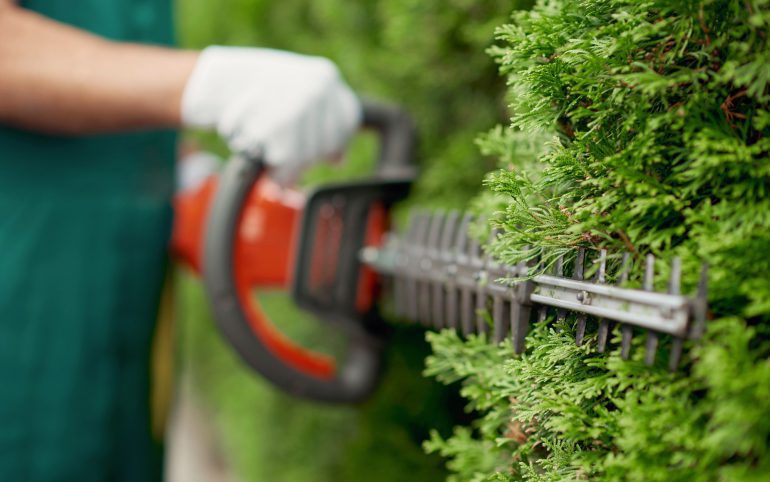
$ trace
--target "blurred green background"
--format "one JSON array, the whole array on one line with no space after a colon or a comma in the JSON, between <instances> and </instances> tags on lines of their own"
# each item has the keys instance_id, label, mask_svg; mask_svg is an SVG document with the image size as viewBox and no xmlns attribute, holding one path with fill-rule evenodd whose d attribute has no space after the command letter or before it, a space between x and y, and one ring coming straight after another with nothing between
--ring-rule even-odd
<instances>
[{"instance_id":1,"label":"blurred green background","mask_svg":"<svg viewBox=\"0 0 770 482\"><path fill-rule=\"evenodd\" d=\"M261 46L326 56L337 62L348 81L360 94L402 104L415 118L422 134L419 156L423 172L410 203L440 207L461 207L478 191L482 176L495 165L477 153L474 138L504 119L503 84L484 49L492 43L494 27L503 23L517 2L509 0L239 0L177 0L179 37L183 47L200 48L213 44ZM421 447L431 428L446 434L466 416L456 391L421 376L428 350L422 329L395 323L382 386L371 400L358 407L325 406L296 400L280 394L247 370L233 352L223 344L212 323L199 281L180 271L178 324L182 358L221 436L225 456L242 481L347 481L442 480L447 476L440 457L426 455ZM294 335L310 341L322 338L284 296L273 294L262 299L273 318L298 321ZM313 183L335 176L360 174L371 157L372 141L358 140L349 156L349 168L321 168L310 175ZM223 154L221 145L208 136L197 139L204 147Z\"/></svg>"}]
</instances>

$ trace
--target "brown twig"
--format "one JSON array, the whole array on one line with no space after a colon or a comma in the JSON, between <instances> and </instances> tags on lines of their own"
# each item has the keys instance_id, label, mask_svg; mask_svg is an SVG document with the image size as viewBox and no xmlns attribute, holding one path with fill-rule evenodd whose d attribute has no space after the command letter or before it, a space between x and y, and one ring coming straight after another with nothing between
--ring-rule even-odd
<instances>
[{"instance_id":1,"label":"brown twig","mask_svg":"<svg viewBox=\"0 0 770 482\"><path fill-rule=\"evenodd\" d=\"M619 236L628 250L635 256L639 254L637 250L626 233L622 230L618 230L617 232Z\"/></svg>"},{"instance_id":2,"label":"brown twig","mask_svg":"<svg viewBox=\"0 0 770 482\"><path fill-rule=\"evenodd\" d=\"M731 111L734 106L734 101L738 99L747 95L747 92L745 88L743 88L735 94L728 95L728 97L721 103L720 108L724 114L726 119L734 129L735 126L732 123L733 119L739 119L744 120L747 118L746 115L739 112Z\"/></svg>"}]
</instances>

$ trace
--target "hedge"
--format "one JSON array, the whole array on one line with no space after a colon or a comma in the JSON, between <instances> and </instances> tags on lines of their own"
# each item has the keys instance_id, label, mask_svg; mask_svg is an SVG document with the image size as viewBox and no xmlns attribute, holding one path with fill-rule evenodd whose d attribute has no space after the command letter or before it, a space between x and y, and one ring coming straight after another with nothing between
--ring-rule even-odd
<instances>
[{"instance_id":1,"label":"hedge","mask_svg":"<svg viewBox=\"0 0 770 482\"><path fill-rule=\"evenodd\" d=\"M511 122L479 137L483 152L498 154L502 169L487 178L489 193L479 202L505 232L486 249L509 263L535 258L543 270L555 255L574 252L575 247L631 252L638 261L649 252L658 257L656 285L665 286L666 269L674 255L684 259L684 292L694 290L702 262L710 264L709 318L706 338L691 345L685 366L673 375L666 370L666 345L651 369L642 363L642 336L637 336L634 359L622 361L617 350L607 355L596 354L595 337L579 348L574 343L574 320L537 324L524 356L514 357L508 343L495 347L478 338L462 340L450 332L429 336L435 353L429 358L427 372L445 382L463 381L462 393L481 416L471 427L458 427L450 438L434 433L426 448L448 457L453 480L620 480L659 481L766 480L770 471L770 232L770 88L770 51L768 43L770 1L692 1L541 0L532 11L515 13L510 23L497 30L498 45L490 49L508 83Z\"/></svg>"}]
</instances>

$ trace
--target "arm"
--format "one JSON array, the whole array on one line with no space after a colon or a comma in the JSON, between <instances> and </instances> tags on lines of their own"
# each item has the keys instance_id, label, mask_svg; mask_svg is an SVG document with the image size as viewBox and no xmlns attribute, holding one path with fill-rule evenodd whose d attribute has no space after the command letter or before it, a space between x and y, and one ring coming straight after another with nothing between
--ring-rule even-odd
<instances>
[{"instance_id":1,"label":"arm","mask_svg":"<svg viewBox=\"0 0 770 482\"><path fill-rule=\"evenodd\" d=\"M326 59L267 49L228 47L210 47L201 52L194 52L112 42L59 23L12 5L12 0L0 0L0 123L48 133L70 135L165 127L193 127L217 130L233 152L251 155L259 151L269 165L293 169L339 152L359 125L361 110L358 100L333 63Z\"/></svg>"},{"instance_id":2,"label":"arm","mask_svg":"<svg viewBox=\"0 0 770 482\"><path fill-rule=\"evenodd\" d=\"M53 21L10 4L9 0L0 0L0 123L51 133L64 134L80 134L143 128L180 126L181 99L185 86L198 58L198 52L184 51L111 42Z\"/></svg>"}]
</instances>

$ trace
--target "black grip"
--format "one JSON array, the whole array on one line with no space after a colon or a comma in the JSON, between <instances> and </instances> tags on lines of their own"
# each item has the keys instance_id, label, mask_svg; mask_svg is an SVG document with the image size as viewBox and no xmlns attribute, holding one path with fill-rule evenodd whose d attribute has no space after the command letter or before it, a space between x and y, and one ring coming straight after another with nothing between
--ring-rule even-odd
<instances>
[{"instance_id":1,"label":"black grip","mask_svg":"<svg viewBox=\"0 0 770 482\"><path fill-rule=\"evenodd\" d=\"M209 212L204 249L204 283L216 324L223 336L249 366L279 388L292 395L316 401L338 403L352 403L365 399L375 387L380 373L382 343L378 338L362 329L339 334L348 338L349 345L346 359L339 366L333 379L320 379L293 368L276 356L252 329L245 309L240 303L234 274L234 245L237 235L240 213L253 185L264 171L261 162L235 157L229 162L221 176L214 202Z\"/></svg>"},{"instance_id":2,"label":"black grip","mask_svg":"<svg viewBox=\"0 0 770 482\"><path fill-rule=\"evenodd\" d=\"M417 141L417 131L413 120L402 108L392 105L366 99L362 101L363 107L363 127L376 131L380 137L380 147L378 158L376 176L380 178L407 178L416 176L416 167L414 163Z\"/></svg>"}]
</instances>

